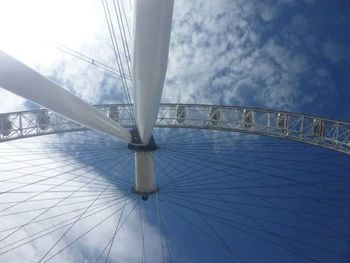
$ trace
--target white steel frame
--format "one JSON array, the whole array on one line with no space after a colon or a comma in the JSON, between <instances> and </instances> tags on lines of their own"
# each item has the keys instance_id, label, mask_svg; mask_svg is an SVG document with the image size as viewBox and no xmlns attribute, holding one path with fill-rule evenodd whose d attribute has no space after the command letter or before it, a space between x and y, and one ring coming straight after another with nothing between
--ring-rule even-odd
<instances>
[{"instance_id":1,"label":"white steel frame","mask_svg":"<svg viewBox=\"0 0 350 263\"><path fill-rule=\"evenodd\" d=\"M348 154L350 154L350 123L310 115L264 109L214 105L190 104L161 104L156 123L156 127L161 128L184 128L218 130L248 133L282 138L320 146ZM27 111L0 114L0 142L44 135L86 130L88 129L46 109ZM126 104L112 104L108 105L98 105L95 107L121 125L126 128L135 128L132 117L129 110L132 105ZM47 115L47 119L42 117Z\"/></svg>"}]
</instances>

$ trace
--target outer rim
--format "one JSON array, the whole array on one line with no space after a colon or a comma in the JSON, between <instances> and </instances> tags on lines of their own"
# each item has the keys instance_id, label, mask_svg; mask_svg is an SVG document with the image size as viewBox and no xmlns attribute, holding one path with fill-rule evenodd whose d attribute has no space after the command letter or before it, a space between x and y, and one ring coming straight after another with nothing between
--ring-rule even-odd
<instances>
[{"instance_id":1,"label":"outer rim","mask_svg":"<svg viewBox=\"0 0 350 263\"><path fill-rule=\"evenodd\" d=\"M311 115L266 109L220 105L190 104L161 104L159 110L156 127L161 128L185 128L215 130L249 133L259 135L282 138L323 147L348 154L350 154L350 123L348 122L334 120ZM12 112L0 114L0 142L44 135L88 130L85 127L70 121L52 112L45 109L16 112ZM130 104L105 104L95 106L107 115L110 113L110 109L115 111L115 107L119 108L118 116L113 115L113 119L126 128L134 128L132 121ZM50 121L46 128L42 130L42 125L36 116L41 115L43 111L48 112ZM11 130L5 130L1 120L9 120L11 123Z\"/></svg>"}]
</instances>

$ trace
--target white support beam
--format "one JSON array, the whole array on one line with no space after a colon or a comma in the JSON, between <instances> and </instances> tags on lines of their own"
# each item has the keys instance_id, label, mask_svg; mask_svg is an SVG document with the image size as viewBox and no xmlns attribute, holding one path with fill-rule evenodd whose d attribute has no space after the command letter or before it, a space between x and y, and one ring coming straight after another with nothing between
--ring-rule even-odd
<instances>
[{"instance_id":1,"label":"white support beam","mask_svg":"<svg viewBox=\"0 0 350 263\"><path fill-rule=\"evenodd\" d=\"M5 53L0 50L0 87L32 101L38 104L48 108L57 113L86 127L90 128L108 135L122 139L127 142L131 142L131 134L120 125L113 121L95 108L49 80L25 65Z\"/></svg>"},{"instance_id":2,"label":"white support beam","mask_svg":"<svg viewBox=\"0 0 350 263\"><path fill-rule=\"evenodd\" d=\"M133 9L132 52L132 76L133 84L136 121L138 130L142 143L147 144L152 134L154 126L156 121L162 93L167 67L170 37L174 0L134 0Z\"/></svg>"},{"instance_id":3,"label":"white support beam","mask_svg":"<svg viewBox=\"0 0 350 263\"><path fill-rule=\"evenodd\" d=\"M135 152L135 191L141 194L153 193L156 189L155 182L154 168L153 161L153 153L151 152Z\"/></svg>"}]
</instances>

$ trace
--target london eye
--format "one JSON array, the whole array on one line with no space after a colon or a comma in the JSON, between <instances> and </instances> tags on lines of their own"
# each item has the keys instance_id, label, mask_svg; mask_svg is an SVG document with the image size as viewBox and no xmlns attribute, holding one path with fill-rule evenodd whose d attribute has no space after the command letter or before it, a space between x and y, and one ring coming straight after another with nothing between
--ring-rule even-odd
<instances>
[{"instance_id":1,"label":"london eye","mask_svg":"<svg viewBox=\"0 0 350 263\"><path fill-rule=\"evenodd\" d=\"M50 80L5 52L0 51L0 87L37 104L40 108L0 113L0 215L2 224L0 230L0 259L5 262L267 262L347 262L350 257L349 205L350 197L349 186L350 122L316 115L264 107L235 106L222 103L168 103L161 100L167 69L172 27L174 0L102 1L102 9L108 30L116 67L112 67L61 44L55 43L54 48L64 54L118 78L116 88L124 101L119 100L91 105L54 81Z\"/></svg>"}]
</instances>

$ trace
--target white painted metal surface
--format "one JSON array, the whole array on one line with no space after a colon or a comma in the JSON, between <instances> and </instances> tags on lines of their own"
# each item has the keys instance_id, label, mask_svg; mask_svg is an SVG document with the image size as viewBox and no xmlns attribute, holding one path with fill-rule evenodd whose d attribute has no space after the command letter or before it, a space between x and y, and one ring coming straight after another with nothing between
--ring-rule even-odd
<instances>
[{"instance_id":1,"label":"white painted metal surface","mask_svg":"<svg viewBox=\"0 0 350 263\"><path fill-rule=\"evenodd\" d=\"M136 152L135 155L135 191L139 193L152 193L155 189L155 179L153 163L153 153L151 152Z\"/></svg>"},{"instance_id":2,"label":"white painted metal surface","mask_svg":"<svg viewBox=\"0 0 350 263\"><path fill-rule=\"evenodd\" d=\"M134 0L133 11L133 29L132 52L132 75L134 91L135 112L137 125L141 140L146 145L151 137L156 120L163 88L167 66L170 37L174 0Z\"/></svg>"},{"instance_id":3,"label":"white painted metal surface","mask_svg":"<svg viewBox=\"0 0 350 263\"><path fill-rule=\"evenodd\" d=\"M0 50L0 87L10 91L20 96L33 101L61 115L82 125L95 130L124 140L128 142L132 141L130 133L121 126L110 119L98 110L47 79L33 70Z\"/></svg>"}]
</instances>

